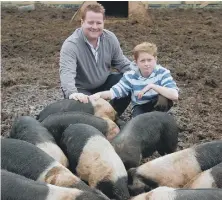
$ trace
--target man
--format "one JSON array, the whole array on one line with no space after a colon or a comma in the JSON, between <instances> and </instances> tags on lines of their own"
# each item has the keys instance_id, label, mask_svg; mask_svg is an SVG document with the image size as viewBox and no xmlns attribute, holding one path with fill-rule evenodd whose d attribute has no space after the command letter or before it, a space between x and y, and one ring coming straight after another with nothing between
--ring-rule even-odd
<instances>
[{"instance_id":1,"label":"man","mask_svg":"<svg viewBox=\"0 0 222 200\"><path fill-rule=\"evenodd\" d=\"M60 54L60 75L61 85L65 98L78 100L84 103L88 103L88 95L94 94L94 93L110 89L114 85L121 79L124 72L130 70L130 61L124 56L117 38L114 33L104 29L104 23L105 11L103 6L98 3L87 5L82 13L81 28L76 29L74 33L64 41ZM130 102L130 95L125 98L112 100L111 103L119 115L122 114ZM112 66L120 72L118 73L111 73L111 68Z\"/></svg>"}]
</instances>

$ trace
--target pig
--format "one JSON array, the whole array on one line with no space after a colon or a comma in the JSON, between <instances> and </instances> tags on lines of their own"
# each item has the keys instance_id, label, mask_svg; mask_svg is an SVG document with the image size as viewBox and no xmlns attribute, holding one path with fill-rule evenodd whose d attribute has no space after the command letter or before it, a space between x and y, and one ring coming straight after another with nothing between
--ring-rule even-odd
<instances>
[{"instance_id":1,"label":"pig","mask_svg":"<svg viewBox=\"0 0 222 200\"><path fill-rule=\"evenodd\" d=\"M61 147L67 156L70 162L70 168L72 172L77 174L81 179L88 182L89 186L99 189L101 191L111 199L122 200L129 199L129 193L127 185L127 173L125 168L121 160L110 143L99 130L89 125L85 124L75 124L71 125L65 130L61 139Z\"/></svg>"},{"instance_id":2,"label":"pig","mask_svg":"<svg viewBox=\"0 0 222 200\"><path fill-rule=\"evenodd\" d=\"M178 134L179 130L177 125L173 117L166 113L155 111L156 112L147 113L139 115L129 121L120 132L111 142L115 149L118 154L122 160L127 170L130 168L136 167L140 164L142 157L147 157L152 155L156 150L162 155L166 153L171 153L175 151L177 147L178 139Z\"/></svg>"},{"instance_id":3,"label":"pig","mask_svg":"<svg viewBox=\"0 0 222 200\"><path fill-rule=\"evenodd\" d=\"M40 122L33 118L29 116L22 116L18 118L17 119L13 124L10 134L11 138L23 140L33 144L44 151L56 160L62 164L67 167L68 165L68 160L60 148L56 143L54 138L53 137L46 128L42 126Z\"/></svg>"},{"instance_id":4,"label":"pig","mask_svg":"<svg viewBox=\"0 0 222 200\"><path fill-rule=\"evenodd\" d=\"M217 165L199 174L187 184L183 187L186 188L190 188L194 189L199 188L222 188L222 162Z\"/></svg>"},{"instance_id":5,"label":"pig","mask_svg":"<svg viewBox=\"0 0 222 200\"><path fill-rule=\"evenodd\" d=\"M102 193L92 188L91 188L77 177L72 172L50 156L43 151L32 144L25 141L20 140L16 139L7 138L5 139L1 139L1 148L2 152L1 159L1 168L10 172L18 174L26 177L33 180L42 182L63 187L71 187L86 191L97 193Z\"/></svg>"},{"instance_id":6,"label":"pig","mask_svg":"<svg viewBox=\"0 0 222 200\"><path fill-rule=\"evenodd\" d=\"M222 190L220 189L177 189L165 187L159 187L147 193L143 193L131 199L134 200L221 200L222 198Z\"/></svg>"},{"instance_id":7,"label":"pig","mask_svg":"<svg viewBox=\"0 0 222 200\"><path fill-rule=\"evenodd\" d=\"M106 195L101 195L90 192L88 192L73 188L69 188L61 187L37 181L34 181L23 176L13 173L9 172L5 170L1 170L1 179L2 183L1 188L1 199L4 200L31 200L29 199L38 200L108 200L108 198L104 196Z\"/></svg>"},{"instance_id":8,"label":"pig","mask_svg":"<svg viewBox=\"0 0 222 200\"><path fill-rule=\"evenodd\" d=\"M115 110L113 108L110 103L105 100L101 98L95 101L90 98L88 103L82 103L82 102L71 99L66 99L57 101L47 106L41 111L37 117L37 120L42 121L50 115L54 113L61 112L74 111L78 111L87 113L103 118L107 118L113 121L115 121L117 114Z\"/></svg>"},{"instance_id":9,"label":"pig","mask_svg":"<svg viewBox=\"0 0 222 200\"><path fill-rule=\"evenodd\" d=\"M87 113L79 112L65 112L61 113L55 113L50 115L45 119L41 122L44 127L48 129L48 130L54 137L58 145L59 143L63 132L70 124L83 123L88 124L93 126L98 129L110 140L116 136L119 132L120 131L117 125L112 121L108 119L110 121L108 122L106 121L101 118L95 116Z\"/></svg>"},{"instance_id":10,"label":"pig","mask_svg":"<svg viewBox=\"0 0 222 200\"><path fill-rule=\"evenodd\" d=\"M144 164L136 168L132 168L128 170L129 180L129 186L130 194L135 195L148 191L159 186L167 186L177 188L181 188L186 184L194 177L200 173L213 167L221 162L222 162L222 140L217 140L215 141L209 142L197 145L165 156L155 159Z\"/></svg>"}]
</instances>

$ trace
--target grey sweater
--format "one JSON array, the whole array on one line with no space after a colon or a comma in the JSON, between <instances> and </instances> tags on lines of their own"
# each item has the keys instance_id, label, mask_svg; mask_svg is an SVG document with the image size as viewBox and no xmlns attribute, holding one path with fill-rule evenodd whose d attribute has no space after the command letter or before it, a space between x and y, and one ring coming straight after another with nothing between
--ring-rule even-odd
<instances>
[{"instance_id":1,"label":"grey sweater","mask_svg":"<svg viewBox=\"0 0 222 200\"><path fill-rule=\"evenodd\" d=\"M98 61L96 62L95 58L89 45L86 41L81 28L75 30L75 32L65 40L62 46L60 53L60 76L61 86L64 92L66 97L73 93L78 92L78 88L83 89L89 90L94 89L102 85L106 80L110 73L111 66L112 66L122 73L130 69L130 61L124 56L122 51L118 40L114 33L104 29L100 42L98 50Z\"/></svg>"}]
</instances>

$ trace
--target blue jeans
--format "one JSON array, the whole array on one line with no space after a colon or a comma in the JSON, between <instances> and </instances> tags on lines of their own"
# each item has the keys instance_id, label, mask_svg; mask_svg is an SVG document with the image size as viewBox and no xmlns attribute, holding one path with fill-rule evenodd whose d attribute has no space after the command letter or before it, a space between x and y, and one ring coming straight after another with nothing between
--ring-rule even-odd
<instances>
[{"instance_id":1,"label":"blue jeans","mask_svg":"<svg viewBox=\"0 0 222 200\"><path fill-rule=\"evenodd\" d=\"M166 112L170 110L170 109L173 105L173 101L168 99L167 102L168 102L167 107L161 108L155 108L155 106L158 100L158 96L156 99L154 99L151 101L145 104L139 105L135 105L132 109L132 116L133 118L137 116L138 115L149 112L156 111Z\"/></svg>"}]
</instances>

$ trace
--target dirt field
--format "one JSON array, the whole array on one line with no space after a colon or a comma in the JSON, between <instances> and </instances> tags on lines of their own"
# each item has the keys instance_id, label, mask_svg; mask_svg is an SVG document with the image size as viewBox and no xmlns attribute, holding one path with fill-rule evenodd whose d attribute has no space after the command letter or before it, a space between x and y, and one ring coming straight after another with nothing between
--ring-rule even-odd
<instances>
[{"instance_id":1,"label":"dirt field","mask_svg":"<svg viewBox=\"0 0 222 200\"><path fill-rule=\"evenodd\" d=\"M170 69L180 89L180 98L171 111L174 115L181 129L179 137L179 149L185 148L194 144L222 138L222 26L222 9L206 10L186 10L178 9L156 10L148 10L150 19L142 23L136 19L131 19L127 21L109 22L104 27L112 31L117 35L124 53L131 58L131 49L137 44L144 41L149 41L157 44L159 53L158 56L159 63ZM68 23L73 16L74 10L40 6L35 11L27 12L20 12L15 9L10 9L2 8L2 14L1 18L2 28L1 44L2 48L2 71L1 76L2 96L2 135L8 135L14 118L21 115L26 115L35 116L46 105L59 99L63 98L60 88L59 71L59 51L64 40L79 26L79 22ZM124 113L125 118L129 120L129 110Z\"/></svg>"}]
</instances>

